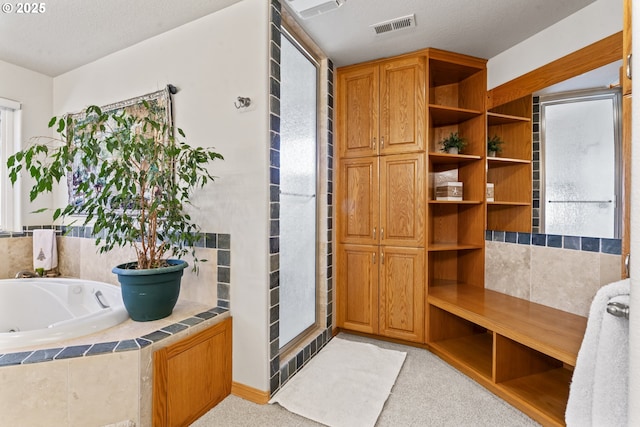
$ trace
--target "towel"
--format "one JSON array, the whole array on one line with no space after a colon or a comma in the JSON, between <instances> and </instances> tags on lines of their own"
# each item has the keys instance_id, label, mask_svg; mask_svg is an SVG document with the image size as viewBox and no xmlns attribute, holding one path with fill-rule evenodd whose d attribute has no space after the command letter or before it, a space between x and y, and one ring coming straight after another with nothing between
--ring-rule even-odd
<instances>
[{"instance_id":1,"label":"towel","mask_svg":"<svg viewBox=\"0 0 640 427\"><path fill-rule=\"evenodd\" d=\"M46 271L50 270L58 266L58 257L55 230L49 229L37 229L33 231L33 259L34 271L41 267Z\"/></svg>"},{"instance_id":2,"label":"towel","mask_svg":"<svg viewBox=\"0 0 640 427\"><path fill-rule=\"evenodd\" d=\"M578 354L576 366L573 375L565 417L567 427L612 426L627 426L629 359L629 322L627 318L613 316L606 311L607 303L612 302L629 303L630 279L625 279L602 287L596 294L591 305L585 335Z\"/></svg>"}]
</instances>

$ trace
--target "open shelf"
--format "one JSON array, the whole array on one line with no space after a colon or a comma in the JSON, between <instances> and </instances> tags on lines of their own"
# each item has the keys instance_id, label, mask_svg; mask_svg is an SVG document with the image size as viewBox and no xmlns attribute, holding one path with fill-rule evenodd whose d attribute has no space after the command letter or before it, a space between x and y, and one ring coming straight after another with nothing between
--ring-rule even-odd
<instances>
[{"instance_id":1,"label":"open shelf","mask_svg":"<svg viewBox=\"0 0 640 427\"><path fill-rule=\"evenodd\" d=\"M431 349L443 356L447 357L451 360L455 360L457 367L461 369L468 369L490 380L492 376L492 336L490 332L485 332L461 337L448 339L430 343Z\"/></svg>"},{"instance_id":2,"label":"open shelf","mask_svg":"<svg viewBox=\"0 0 640 427\"><path fill-rule=\"evenodd\" d=\"M497 206L531 206L531 203L525 202L518 202L498 201L488 201L487 203L488 205Z\"/></svg>"},{"instance_id":3,"label":"open shelf","mask_svg":"<svg viewBox=\"0 0 640 427\"><path fill-rule=\"evenodd\" d=\"M436 127L441 126L447 126L463 122L483 114L483 112L479 110L475 110L431 104L429 107L429 111L431 119L431 125Z\"/></svg>"},{"instance_id":4,"label":"open shelf","mask_svg":"<svg viewBox=\"0 0 640 427\"><path fill-rule=\"evenodd\" d=\"M570 383L572 376L572 371L565 368L557 368L552 370L547 371L499 383L499 387L504 390L509 395L514 396L509 401L526 412L528 410L538 414L540 418L548 420L548 424L564 425L564 416L568 399Z\"/></svg>"},{"instance_id":5,"label":"open shelf","mask_svg":"<svg viewBox=\"0 0 640 427\"><path fill-rule=\"evenodd\" d=\"M503 114L491 112L487 112L487 117L488 125L490 126L516 123L531 122L531 118L529 117L516 116L507 114Z\"/></svg>"},{"instance_id":6,"label":"open shelf","mask_svg":"<svg viewBox=\"0 0 640 427\"><path fill-rule=\"evenodd\" d=\"M429 200L429 204L445 204L474 205L480 204L483 202L480 200L464 200L460 201L442 200Z\"/></svg>"},{"instance_id":7,"label":"open shelf","mask_svg":"<svg viewBox=\"0 0 640 427\"><path fill-rule=\"evenodd\" d=\"M490 167L494 166L499 168L502 164L507 165L513 163L530 164L532 160L524 159L509 158L501 157L487 157L487 161L488 161Z\"/></svg>"}]
</instances>

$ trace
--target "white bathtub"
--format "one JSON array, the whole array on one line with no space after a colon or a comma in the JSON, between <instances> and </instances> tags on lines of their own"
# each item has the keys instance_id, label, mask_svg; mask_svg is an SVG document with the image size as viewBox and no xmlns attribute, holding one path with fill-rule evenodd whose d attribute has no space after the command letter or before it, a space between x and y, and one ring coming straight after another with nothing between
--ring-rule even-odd
<instances>
[{"instance_id":1,"label":"white bathtub","mask_svg":"<svg viewBox=\"0 0 640 427\"><path fill-rule=\"evenodd\" d=\"M45 278L29 279L18 279L0 280L0 355L16 348L46 344L90 334L119 324L127 319L128 315L122 301L120 290L117 286L105 283L78 279Z\"/></svg>"}]
</instances>

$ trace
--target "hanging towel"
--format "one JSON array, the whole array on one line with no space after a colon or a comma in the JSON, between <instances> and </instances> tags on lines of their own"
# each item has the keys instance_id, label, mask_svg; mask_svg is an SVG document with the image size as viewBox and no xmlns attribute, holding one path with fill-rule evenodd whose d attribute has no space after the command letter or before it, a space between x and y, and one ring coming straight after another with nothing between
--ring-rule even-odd
<instances>
[{"instance_id":1,"label":"hanging towel","mask_svg":"<svg viewBox=\"0 0 640 427\"><path fill-rule=\"evenodd\" d=\"M627 318L613 316L606 311L608 302L619 302L629 305L630 279L625 279L602 287L596 294L591 305L585 335L579 351L570 389L565 418L568 427L627 426L629 358L629 322Z\"/></svg>"},{"instance_id":2,"label":"hanging towel","mask_svg":"<svg viewBox=\"0 0 640 427\"><path fill-rule=\"evenodd\" d=\"M50 270L58 266L58 257L55 230L50 229L37 229L33 231L33 259L34 269L42 268L46 271Z\"/></svg>"}]
</instances>

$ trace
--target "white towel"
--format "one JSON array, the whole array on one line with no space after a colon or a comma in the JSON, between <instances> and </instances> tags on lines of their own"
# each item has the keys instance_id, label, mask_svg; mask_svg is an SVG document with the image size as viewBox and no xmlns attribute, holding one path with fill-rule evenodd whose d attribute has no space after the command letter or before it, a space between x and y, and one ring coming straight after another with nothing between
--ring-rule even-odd
<instances>
[{"instance_id":1,"label":"white towel","mask_svg":"<svg viewBox=\"0 0 640 427\"><path fill-rule=\"evenodd\" d=\"M33 261L34 269L42 268L46 271L50 270L58 266L58 257L55 231L51 229L37 229L33 231Z\"/></svg>"},{"instance_id":2,"label":"white towel","mask_svg":"<svg viewBox=\"0 0 640 427\"><path fill-rule=\"evenodd\" d=\"M576 366L573 375L565 417L567 427L627 426L629 358L629 322L626 318L616 317L606 312L608 302L620 302L629 305L630 279L625 279L602 287L596 294L591 305L585 335L578 354Z\"/></svg>"}]
</instances>

